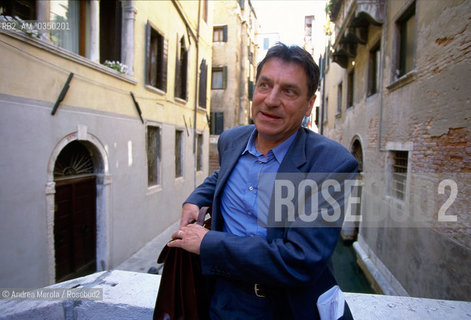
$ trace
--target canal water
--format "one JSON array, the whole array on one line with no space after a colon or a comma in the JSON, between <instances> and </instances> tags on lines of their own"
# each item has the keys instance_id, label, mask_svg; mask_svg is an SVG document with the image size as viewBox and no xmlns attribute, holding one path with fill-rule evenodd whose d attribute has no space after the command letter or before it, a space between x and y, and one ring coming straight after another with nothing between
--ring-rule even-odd
<instances>
[{"instance_id":1,"label":"canal water","mask_svg":"<svg viewBox=\"0 0 471 320\"><path fill-rule=\"evenodd\" d=\"M340 237L333 255L332 257L334 268L334 273L340 287L344 292L367 293L373 294L376 293L372 288L369 282L360 268L356 261L356 254L352 245L352 241L345 241Z\"/></svg>"}]
</instances>

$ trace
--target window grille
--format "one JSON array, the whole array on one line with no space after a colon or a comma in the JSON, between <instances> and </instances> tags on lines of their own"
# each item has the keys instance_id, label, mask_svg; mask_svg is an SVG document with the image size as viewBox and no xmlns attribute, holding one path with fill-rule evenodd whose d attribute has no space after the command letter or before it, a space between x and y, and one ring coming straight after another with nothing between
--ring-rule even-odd
<instances>
[{"instance_id":1,"label":"window grille","mask_svg":"<svg viewBox=\"0 0 471 320\"><path fill-rule=\"evenodd\" d=\"M160 174L161 152L161 147L160 128L153 126L147 126L147 154L148 176L148 185L151 186L160 184Z\"/></svg>"},{"instance_id":2,"label":"window grille","mask_svg":"<svg viewBox=\"0 0 471 320\"><path fill-rule=\"evenodd\" d=\"M406 184L407 180L408 160L408 151L393 151L392 178L391 195L396 198L401 200L405 200Z\"/></svg>"},{"instance_id":3,"label":"window grille","mask_svg":"<svg viewBox=\"0 0 471 320\"><path fill-rule=\"evenodd\" d=\"M183 176L183 165L182 161L183 155L183 131L179 130L176 130L175 135L175 177L179 177Z\"/></svg>"}]
</instances>

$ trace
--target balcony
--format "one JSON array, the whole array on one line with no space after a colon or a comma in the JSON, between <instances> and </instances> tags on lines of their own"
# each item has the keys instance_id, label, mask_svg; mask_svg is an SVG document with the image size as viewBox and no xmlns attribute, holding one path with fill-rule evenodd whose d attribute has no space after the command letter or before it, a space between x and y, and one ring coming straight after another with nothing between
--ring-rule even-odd
<instances>
[{"instance_id":1,"label":"balcony","mask_svg":"<svg viewBox=\"0 0 471 320\"><path fill-rule=\"evenodd\" d=\"M384 0L332 0L330 16L332 21L338 26L338 30L333 47L334 51L333 56L333 61L339 64L341 67L346 68L348 63L349 58L355 59L356 55L357 44L365 45L368 38L368 30L370 25L381 26L384 21Z\"/></svg>"}]
</instances>

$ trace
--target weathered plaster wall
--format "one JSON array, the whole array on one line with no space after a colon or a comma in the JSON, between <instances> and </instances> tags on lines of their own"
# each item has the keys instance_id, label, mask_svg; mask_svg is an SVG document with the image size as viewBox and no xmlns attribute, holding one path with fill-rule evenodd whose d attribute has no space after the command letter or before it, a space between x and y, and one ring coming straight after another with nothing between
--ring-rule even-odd
<instances>
[{"instance_id":1,"label":"weathered plaster wall","mask_svg":"<svg viewBox=\"0 0 471 320\"><path fill-rule=\"evenodd\" d=\"M145 126L137 119L105 113L88 112L69 106L62 106L54 117L50 115L51 105L40 101L21 99L10 96L1 95L0 103L2 110L0 130L2 155L0 159L0 175L3 182L0 193L2 218L0 235L1 253L5 258L0 271L1 287L33 287L48 284L48 245L46 219L46 192L47 176L46 171L52 151L60 139L78 130L76 125L86 125L88 133L97 137L107 151L109 162L109 173L111 180L109 200L110 220L104 231L110 239L109 248L111 255L108 267L113 267L131 255L172 223L180 218L181 204L193 188L193 170L191 137L184 136L184 169L183 178L175 179L173 146L175 127L167 124L162 124L162 181L160 186L148 189L147 184L147 162L145 150ZM202 171L197 176L198 183L204 179ZM131 157L133 163L129 162L129 144L132 145ZM53 132L45 131L44 128L53 128Z\"/></svg>"}]
</instances>

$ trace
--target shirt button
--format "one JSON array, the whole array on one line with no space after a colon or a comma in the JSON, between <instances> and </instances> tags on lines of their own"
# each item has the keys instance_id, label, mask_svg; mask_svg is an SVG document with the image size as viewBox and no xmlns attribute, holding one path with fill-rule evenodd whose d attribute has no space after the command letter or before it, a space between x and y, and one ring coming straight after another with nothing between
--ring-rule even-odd
<instances>
[{"instance_id":1,"label":"shirt button","mask_svg":"<svg viewBox=\"0 0 471 320\"><path fill-rule=\"evenodd\" d=\"M248 215L252 215L252 212L248 211L247 213Z\"/></svg>"},{"instance_id":2,"label":"shirt button","mask_svg":"<svg viewBox=\"0 0 471 320\"><path fill-rule=\"evenodd\" d=\"M262 161L258 161L259 165L260 164L264 163Z\"/></svg>"}]
</instances>

